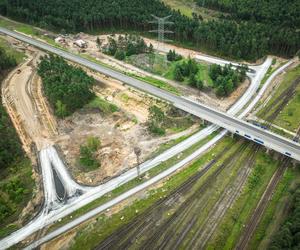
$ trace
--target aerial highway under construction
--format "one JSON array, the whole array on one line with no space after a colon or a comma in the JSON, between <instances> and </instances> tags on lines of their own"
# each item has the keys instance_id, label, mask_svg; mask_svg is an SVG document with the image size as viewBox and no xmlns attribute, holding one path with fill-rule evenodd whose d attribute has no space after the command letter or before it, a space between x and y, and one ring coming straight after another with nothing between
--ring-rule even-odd
<instances>
[{"instance_id":1,"label":"aerial highway under construction","mask_svg":"<svg viewBox=\"0 0 300 250\"><path fill-rule=\"evenodd\" d=\"M125 83L126 84L133 87L165 100L171 103L176 107L219 126L224 128L233 133L237 134L266 147L274 150L296 160L300 161L300 145L294 141L290 140L244 121L229 114L224 113L199 103L197 103L179 96L173 94L136 79L127 75L91 61L74 54L65 51L16 32L1 28L0 27L0 32L37 47L41 49L58 55L66 59L82 65L96 71Z\"/></svg>"}]
</instances>

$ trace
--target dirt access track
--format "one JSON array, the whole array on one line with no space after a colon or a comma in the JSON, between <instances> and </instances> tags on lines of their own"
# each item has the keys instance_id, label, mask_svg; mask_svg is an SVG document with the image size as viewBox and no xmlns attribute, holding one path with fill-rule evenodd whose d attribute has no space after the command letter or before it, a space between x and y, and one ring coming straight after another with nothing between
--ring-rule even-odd
<instances>
[{"instance_id":1,"label":"dirt access track","mask_svg":"<svg viewBox=\"0 0 300 250\"><path fill-rule=\"evenodd\" d=\"M42 53L33 48L29 47L25 50L27 59L18 67L9 74L2 84L2 90L3 104L7 109L12 120L20 136L25 151L30 155L31 147L34 142L39 150L53 143L50 138L56 133L56 124L55 120L49 111L46 101L42 94L41 85L41 81L36 72L36 66L38 59L42 54Z\"/></svg>"},{"instance_id":2,"label":"dirt access track","mask_svg":"<svg viewBox=\"0 0 300 250\"><path fill-rule=\"evenodd\" d=\"M199 122L184 131L178 132L170 130L164 137L155 137L148 132L146 124L148 120L148 108L154 104L166 109L166 103L143 93L125 86L115 80L89 70L84 69L97 80L94 89L97 96L117 106L119 110L111 114L106 114L91 108L84 108L63 120L57 120L54 116L51 108L43 94L41 80L36 71L38 61L43 52L29 46L24 45L13 39L4 37L11 43L25 51L27 56L26 61L13 71L7 77L2 86L3 101L18 132L26 152L33 160L35 156L32 150L32 145L36 144L38 151L52 144L58 145L74 177L81 183L95 185L115 176L130 168L134 167L138 162L133 148L137 147L141 149L140 162L146 160L158 149L160 145L183 136L193 133L199 129ZM101 163L101 168L88 172L79 164L80 145L86 143L87 136L93 136L101 139L101 146L95 155Z\"/></svg>"}]
</instances>

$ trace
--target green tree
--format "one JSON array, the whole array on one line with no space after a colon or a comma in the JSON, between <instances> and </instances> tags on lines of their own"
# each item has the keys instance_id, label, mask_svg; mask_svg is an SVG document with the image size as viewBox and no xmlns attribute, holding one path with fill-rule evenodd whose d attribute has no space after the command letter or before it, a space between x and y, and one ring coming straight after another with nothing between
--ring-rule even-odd
<instances>
[{"instance_id":1,"label":"green tree","mask_svg":"<svg viewBox=\"0 0 300 250\"><path fill-rule=\"evenodd\" d=\"M184 80L180 65L177 64L175 67L174 72L174 78L176 81L180 81L180 82Z\"/></svg>"},{"instance_id":2,"label":"green tree","mask_svg":"<svg viewBox=\"0 0 300 250\"><path fill-rule=\"evenodd\" d=\"M189 56L187 63L187 69L188 75L195 74L198 72L198 67L196 62L193 58L192 60Z\"/></svg>"},{"instance_id":3,"label":"green tree","mask_svg":"<svg viewBox=\"0 0 300 250\"><path fill-rule=\"evenodd\" d=\"M125 59L126 56L124 51L120 49L117 49L117 50L114 56L116 59L121 60L121 61Z\"/></svg>"},{"instance_id":4,"label":"green tree","mask_svg":"<svg viewBox=\"0 0 300 250\"><path fill-rule=\"evenodd\" d=\"M67 112L66 105L64 104L59 100L57 100L56 104L56 108L55 112L58 117L63 118L66 116L67 116Z\"/></svg>"},{"instance_id":5,"label":"green tree","mask_svg":"<svg viewBox=\"0 0 300 250\"><path fill-rule=\"evenodd\" d=\"M196 82L196 86L199 90L203 89L203 87L204 85L202 80L198 79L196 79L197 81Z\"/></svg>"},{"instance_id":6,"label":"green tree","mask_svg":"<svg viewBox=\"0 0 300 250\"><path fill-rule=\"evenodd\" d=\"M109 37L108 40L108 47L106 51L108 53L106 54L113 55L111 56L115 55L116 52L118 48L117 43L113 37Z\"/></svg>"},{"instance_id":7,"label":"green tree","mask_svg":"<svg viewBox=\"0 0 300 250\"><path fill-rule=\"evenodd\" d=\"M154 48L151 42L148 49L148 53L152 54L154 52Z\"/></svg>"},{"instance_id":8,"label":"green tree","mask_svg":"<svg viewBox=\"0 0 300 250\"><path fill-rule=\"evenodd\" d=\"M87 146L90 150L94 152L98 150L101 144L101 142L98 138L91 136L87 138Z\"/></svg>"},{"instance_id":9,"label":"green tree","mask_svg":"<svg viewBox=\"0 0 300 250\"><path fill-rule=\"evenodd\" d=\"M167 54L167 60L170 61L175 61L175 50L169 50L169 52Z\"/></svg>"},{"instance_id":10,"label":"green tree","mask_svg":"<svg viewBox=\"0 0 300 250\"><path fill-rule=\"evenodd\" d=\"M158 107L156 105L149 107L149 119L148 128L151 133L160 136L165 134L164 124L165 120L165 115L163 111Z\"/></svg>"},{"instance_id":11,"label":"green tree","mask_svg":"<svg viewBox=\"0 0 300 250\"><path fill-rule=\"evenodd\" d=\"M197 87L197 82L196 75L194 74L190 74L190 76L188 80L189 85L194 86L192 87Z\"/></svg>"},{"instance_id":12,"label":"green tree","mask_svg":"<svg viewBox=\"0 0 300 250\"><path fill-rule=\"evenodd\" d=\"M224 88L227 96L230 95L230 92L231 94L234 88L233 83L231 79L230 79L226 82L225 83Z\"/></svg>"},{"instance_id":13,"label":"green tree","mask_svg":"<svg viewBox=\"0 0 300 250\"><path fill-rule=\"evenodd\" d=\"M268 53L293 57L299 49L300 32L298 32L300 25L299 13L300 9L299 0L290 0L287 5L286 1L272 0L265 1L249 0L246 4L244 0L229 1L225 0L205 0L205 7L217 9L223 12L229 12L229 15L223 15L219 18L202 22L199 16L188 17L172 9L159 0L129 0L125 1L121 0L107 1L101 0L97 1L89 0L83 2L71 0L42 0L38 1L32 0L21 1L13 0L8 1L1 0L0 5L0 13L19 20L56 30L64 28L68 32L89 31L104 29L117 30L132 30L142 32L153 28L148 22L151 18L151 13L158 13L163 16L172 15L170 20L174 22L174 39L178 42L191 44L198 49L207 49L221 55L239 59L254 60L262 57ZM203 0L197 0L199 5L203 5ZM111 55L115 54L115 49Z\"/></svg>"},{"instance_id":14,"label":"green tree","mask_svg":"<svg viewBox=\"0 0 300 250\"><path fill-rule=\"evenodd\" d=\"M222 69L220 65L214 64L210 66L209 70L209 74L210 78L214 81L216 81L219 75L222 75Z\"/></svg>"},{"instance_id":15,"label":"green tree","mask_svg":"<svg viewBox=\"0 0 300 250\"><path fill-rule=\"evenodd\" d=\"M1 94L0 96L0 170L8 168L11 164L15 162L20 158L24 156L24 153L18 136L10 119L10 118L2 104ZM16 59L11 55L0 45L0 78L5 76L5 72L9 69L17 65ZM5 210L5 207L2 207L3 211ZM1 203L0 205L0 211L1 209Z\"/></svg>"},{"instance_id":16,"label":"green tree","mask_svg":"<svg viewBox=\"0 0 300 250\"><path fill-rule=\"evenodd\" d=\"M38 72L42 79L44 91L51 105L54 107L56 115L63 117L67 115L71 114L76 110L83 107L86 104L92 99L94 98L94 93L90 90L96 80L89 76L80 68L69 65L65 60L61 58L56 56L50 55L49 57L47 56L43 57L38 67Z\"/></svg>"},{"instance_id":17,"label":"green tree","mask_svg":"<svg viewBox=\"0 0 300 250\"><path fill-rule=\"evenodd\" d=\"M96 38L96 43L99 49L100 48L101 48L102 43L99 37Z\"/></svg>"},{"instance_id":18,"label":"green tree","mask_svg":"<svg viewBox=\"0 0 300 250\"><path fill-rule=\"evenodd\" d=\"M86 169L84 170L90 171L94 170L100 167L100 163L97 159L95 155L101 144L100 140L97 138L92 136L87 138L87 141L85 145L81 145L80 148L80 156L79 161L81 165Z\"/></svg>"},{"instance_id":19,"label":"green tree","mask_svg":"<svg viewBox=\"0 0 300 250\"><path fill-rule=\"evenodd\" d=\"M219 96L221 96L221 97L226 95L226 92L223 86L224 85L219 85L217 88L216 94Z\"/></svg>"}]
</instances>

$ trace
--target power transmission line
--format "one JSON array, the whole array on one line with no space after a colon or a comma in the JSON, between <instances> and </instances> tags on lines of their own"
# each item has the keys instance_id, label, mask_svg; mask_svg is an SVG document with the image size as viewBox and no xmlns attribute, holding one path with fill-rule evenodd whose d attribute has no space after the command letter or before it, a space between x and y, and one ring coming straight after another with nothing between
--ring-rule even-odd
<instances>
[{"instance_id":1,"label":"power transmission line","mask_svg":"<svg viewBox=\"0 0 300 250\"><path fill-rule=\"evenodd\" d=\"M167 21L171 16L171 15L163 17L158 17L154 15L150 15L154 18L154 20L149 22L150 23L157 24L157 29L155 30L151 30L148 32L157 33L158 35L158 39L157 37L158 42L157 44L156 53L154 53L154 57L152 61L152 59L150 59L149 63L153 69L156 59L158 59L158 57L157 55L159 52L160 51L164 52L164 42L168 41L172 41L168 39L165 39L165 34L171 34L175 32L168 30L165 29L166 24L167 25L171 25L175 23L168 21ZM165 60L165 58L163 63L164 65Z\"/></svg>"},{"instance_id":2,"label":"power transmission line","mask_svg":"<svg viewBox=\"0 0 300 250\"><path fill-rule=\"evenodd\" d=\"M157 50L159 50L159 46L161 45L162 47L164 43L166 41L172 41L168 39L165 39L165 34L171 34L175 32L169 30L165 30L165 26L174 24L174 22L167 21L171 16L171 15L164 17L158 17L154 15L151 15L154 19L155 20L148 22L151 23L157 24L157 30L151 30L148 32L157 33L158 35L158 46Z\"/></svg>"}]
</instances>

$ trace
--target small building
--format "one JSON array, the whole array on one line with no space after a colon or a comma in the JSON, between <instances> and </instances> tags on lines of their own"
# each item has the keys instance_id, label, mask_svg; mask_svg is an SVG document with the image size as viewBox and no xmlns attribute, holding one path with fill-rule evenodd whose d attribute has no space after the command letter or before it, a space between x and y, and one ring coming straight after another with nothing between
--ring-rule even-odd
<instances>
[{"instance_id":1,"label":"small building","mask_svg":"<svg viewBox=\"0 0 300 250\"><path fill-rule=\"evenodd\" d=\"M55 43L65 43L65 39L64 38L59 36L60 37L55 38Z\"/></svg>"},{"instance_id":2,"label":"small building","mask_svg":"<svg viewBox=\"0 0 300 250\"><path fill-rule=\"evenodd\" d=\"M87 42L83 41L85 40L79 39L75 41L74 44L75 45L79 47L80 48L87 48Z\"/></svg>"}]
</instances>

